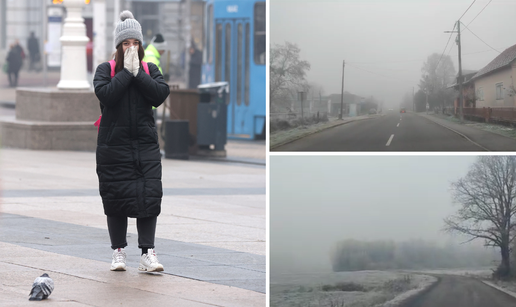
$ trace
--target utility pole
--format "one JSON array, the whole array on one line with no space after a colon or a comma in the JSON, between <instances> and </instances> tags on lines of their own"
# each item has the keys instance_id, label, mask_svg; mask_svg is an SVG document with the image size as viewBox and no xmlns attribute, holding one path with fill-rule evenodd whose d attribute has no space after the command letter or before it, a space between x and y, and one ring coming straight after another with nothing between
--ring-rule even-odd
<instances>
[{"instance_id":1,"label":"utility pole","mask_svg":"<svg viewBox=\"0 0 516 307\"><path fill-rule=\"evenodd\" d=\"M319 89L319 97L318 110L319 110L322 103L321 92Z\"/></svg>"},{"instance_id":2,"label":"utility pole","mask_svg":"<svg viewBox=\"0 0 516 307\"><path fill-rule=\"evenodd\" d=\"M426 106L424 107L428 106L428 93L429 95L428 90L427 88L426 95ZM426 112L428 115L428 110L429 110L427 107Z\"/></svg>"},{"instance_id":3,"label":"utility pole","mask_svg":"<svg viewBox=\"0 0 516 307\"><path fill-rule=\"evenodd\" d=\"M458 33L456 40L456 42L458 46L458 54L459 72L458 76L459 90L459 115L460 121L462 124L464 119L463 112L463 102L462 83L462 79L461 58L461 51L460 30L460 20L458 20L457 23L457 31L445 31L445 33Z\"/></svg>"},{"instance_id":4,"label":"utility pole","mask_svg":"<svg viewBox=\"0 0 516 307\"><path fill-rule=\"evenodd\" d=\"M459 73L459 110L460 122L462 123L464 119L463 114L463 98L462 83L462 79L461 58L461 50L460 29L460 21L461 20L457 21L458 34L457 38L458 50Z\"/></svg>"},{"instance_id":5,"label":"utility pole","mask_svg":"<svg viewBox=\"0 0 516 307\"><path fill-rule=\"evenodd\" d=\"M343 60L342 75L341 93L341 108L340 112L339 119L343 119L343 102L344 84L344 76L345 60Z\"/></svg>"},{"instance_id":6,"label":"utility pole","mask_svg":"<svg viewBox=\"0 0 516 307\"><path fill-rule=\"evenodd\" d=\"M303 103L305 92L301 91L299 91L298 94L301 106L301 114L302 118L304 118Z\"/></svg>"},{"instance_id":7,"label":"utility pole","mask_svg":"<svg viewBox=\"0 0 516 307\"><path fill-rule=\"evenodd\" d=\"M314 100L314 93L312 90L312 98L310 106L310 114L314 113L313 112Z\"/></svg>"},{"instance_id":8,"label":"utility pole","mask_svg":"<svg viewBox=\"0 0 516 307\"><path fill-rule=\"evenodd\" d=\"M416 112L415 104L415 100L414 87L413 88L413 98L412 96L413 100L413 112Z\"/></svg>"}]
</instances>

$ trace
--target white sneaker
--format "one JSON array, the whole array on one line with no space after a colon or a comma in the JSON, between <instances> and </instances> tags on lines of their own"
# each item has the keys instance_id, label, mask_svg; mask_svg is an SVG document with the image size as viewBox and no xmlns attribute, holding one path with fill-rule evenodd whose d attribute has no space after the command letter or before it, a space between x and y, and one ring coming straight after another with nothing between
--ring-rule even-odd
<instances>
[{"instance_id":1,"label":"white sneaker","mask_svg":"<svg viewBox=\"0 0 516 307\"><path fill-rule=\"evenodd\" d=\"M140 259L140 264L138 269L141 271L154 272L164 271L163 265L159 263L154 249L148 249L148 253L142 255Z\"/></svg>"},{"instance_id":2,"label":"white sneaker","mask_svg":"<svg viewBox=\"0 0 516 307\"><path fill-rule=\"evenodd\" d=\"M126 253L124 249L125 248L119 248L114 250L112 258L112 262L110 270L113 271L125 271L126 269Z\"/></svg>"}]
</instances>

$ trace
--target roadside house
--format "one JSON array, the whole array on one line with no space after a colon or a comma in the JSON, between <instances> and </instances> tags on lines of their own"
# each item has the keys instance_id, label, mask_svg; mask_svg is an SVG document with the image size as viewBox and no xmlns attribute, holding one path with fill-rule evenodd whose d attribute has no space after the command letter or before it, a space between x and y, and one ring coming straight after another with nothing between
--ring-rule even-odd
<instances>
[{"instance_id":1,"label":"roadside house","mask_svg":"<svg viewBox=\"0 0 516 307\"><path fill-rule=\"evenodd\" d=\"M494 59L490 63L475 74L472 79L476 93L476 108L489 107L493 108L504 107L516 107L515 90L515 85L514 78L516 78L516 44L504 51Z\"/></svg>"},{"instance_id":2,"label":"roadside house","mask_svg":"<svg viewBox=\"0 0 516 307\"><path fill-rule=\"evenodd\" d=\"M464 102L463 107L468 108L475 108L476 106L475 85L472 79L474 75L479 72L476 70L462 70L462 79L463 77L462 90L463 100ZM456 82L447 88L452 88L457 92L457 96L454 100L454 104L455 114L457 114L459 106L460 108L459 101L459 94L458 73L456 77Z\"/></svg>"},{"instance_id":3,"label":"roadside house","mask_svg":"<svg viewBox=\"0 0 516 307\"><path fill-rule=\"evenodd\" d=\"M350 105L360 105L364 98L350 93L345 91L343 101L343 110L344 116L349 116L350 110ZM331 94L328 98L327 112L333 116L337 116L340 114L341 106L341 94ZM358 110L360 108L354 107Z\"/></svg>"}]
</instances>

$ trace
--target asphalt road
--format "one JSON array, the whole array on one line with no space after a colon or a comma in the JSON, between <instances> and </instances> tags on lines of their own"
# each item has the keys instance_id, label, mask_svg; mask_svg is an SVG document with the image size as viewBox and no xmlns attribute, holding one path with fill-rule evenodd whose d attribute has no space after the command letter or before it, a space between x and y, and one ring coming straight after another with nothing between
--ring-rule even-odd
<instances>
[{"instance_id":1,"label":"asphalt road","mask_svg":"<svg viewBox=\"0 0 516 307\"><path fill-rule=\"evenodd\" d=\"M329 129L306 137L274 149L274 151L483 151L484 149L462 137L454 132L418 115L410 113L400 113L391 111L384 115L365 120L357 121Z\"/></svg>"},{"instance_id":2,"label":"asphalt road","mask_svg":"<svg viewBox=\"0 0 516 307\"><path fill-rule=\"evenodd\" d=\"M469 278L457 276L442 275L440 281L433 289L419 297L414 301L400 307L490 307L505 307L516 306L516 299L509 295L484 284L480 281Z\"/></svg>"}]
</instances>

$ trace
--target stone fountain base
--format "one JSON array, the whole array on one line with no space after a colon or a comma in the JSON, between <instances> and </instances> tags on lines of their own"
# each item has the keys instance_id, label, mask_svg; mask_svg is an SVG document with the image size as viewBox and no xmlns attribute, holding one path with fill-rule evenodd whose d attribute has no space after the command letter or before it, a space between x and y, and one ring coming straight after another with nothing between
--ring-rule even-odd
<instances>
[{"instance_id":1,"label":"stone fountain base","mask_svg":"<svg viewBox=\"0 0 516 307\"><path fill-rule=\"evenodd\" d=\"M93 124L98 118L100 114L99 102L92 90L59 90L55 88L17 88L16 93L16 103L15 116L0 118L0 134L2 147L46 150L71 150L94 151L96 147L97 135L97 129Z\"/></svg>"}]
</instances>

